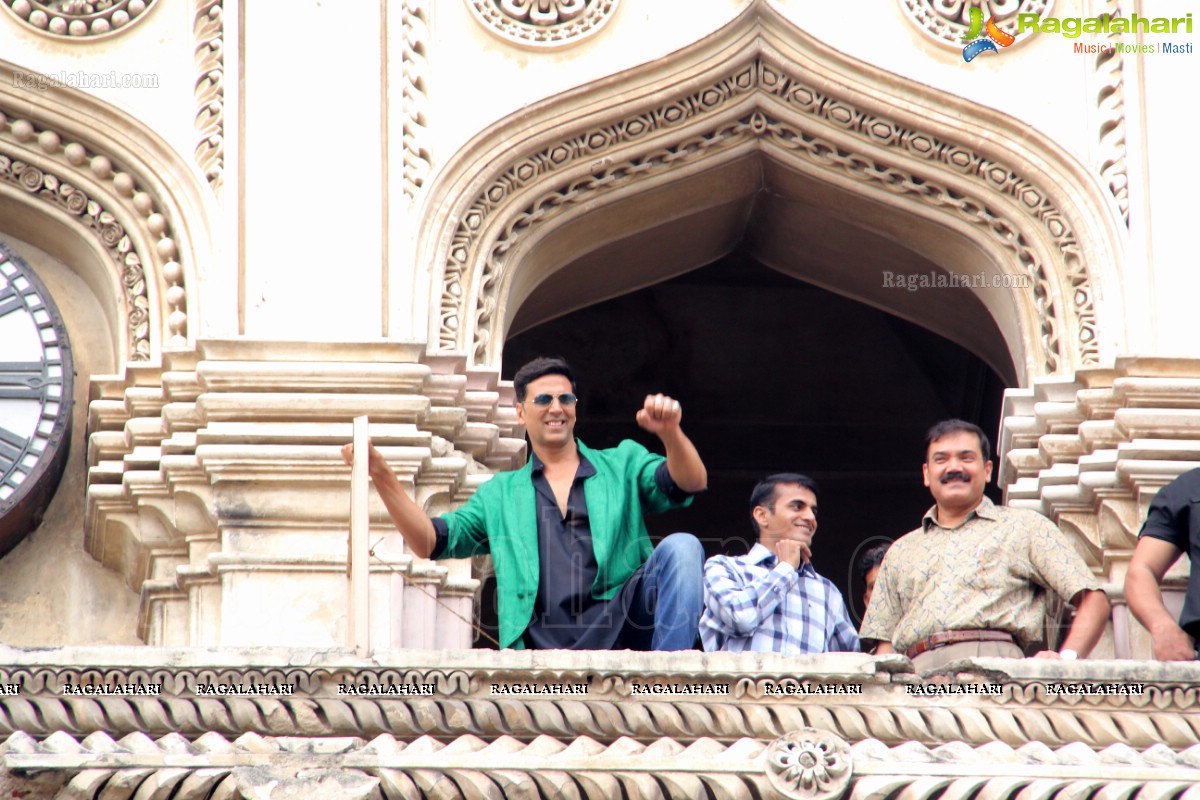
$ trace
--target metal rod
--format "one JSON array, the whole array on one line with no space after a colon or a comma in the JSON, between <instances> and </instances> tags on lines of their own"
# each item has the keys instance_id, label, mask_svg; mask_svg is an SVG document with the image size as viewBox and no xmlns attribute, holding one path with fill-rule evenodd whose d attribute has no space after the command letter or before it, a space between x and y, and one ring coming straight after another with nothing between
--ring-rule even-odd
<instances>
[{"instance_id":1,"label":"metal rod","mask_svg":"<svg viewBox=\"0 0 1200 800\"><path fill-rule=\"evenodd\" d=\"M351 478L351 505L348 561L349 579L348 646L352 647L360 657L369 653L369 508L368 504L369 494L368 456L369 452L368 416L360 416L353 419L353 442L354 448Z\"/></svg>"}]
</instances>

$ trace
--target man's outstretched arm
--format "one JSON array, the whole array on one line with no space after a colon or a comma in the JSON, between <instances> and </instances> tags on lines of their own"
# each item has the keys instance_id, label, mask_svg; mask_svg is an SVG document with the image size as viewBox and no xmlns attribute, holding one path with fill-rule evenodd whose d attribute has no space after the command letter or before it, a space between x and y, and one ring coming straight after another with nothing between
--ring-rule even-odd
<instances>
[{"instance_id":1,"label":"man's outstretched arm","mask_svg":"<svg viewBox=\"0 0 1200 800\"><path fill-rule=\"evenodd\" d=\"M429 517L406 493L387 461L373 445L369 445L368 471L377 492L397 529L402 535L409 549L419 557L428 558L435 546L436 536L433 524ZM353 465L353 443L342 446L342 456L348 465Z\"/></svg>"},{"instance_id":2,"label":"man's outstretched arm","mask_svg":"<svg viewBox=\"0 0 1200 800\"><path fill-rule=\"evenodd\" d=\"M707 472L700 455L691 441L681 430L682 409L678 401L661 394L647 395L642 409L637 412L636 419L642 428L657 435L663 443L668 471L676 486L687 493L697 493L707 488Z\"/></svg>"}]
</instances>

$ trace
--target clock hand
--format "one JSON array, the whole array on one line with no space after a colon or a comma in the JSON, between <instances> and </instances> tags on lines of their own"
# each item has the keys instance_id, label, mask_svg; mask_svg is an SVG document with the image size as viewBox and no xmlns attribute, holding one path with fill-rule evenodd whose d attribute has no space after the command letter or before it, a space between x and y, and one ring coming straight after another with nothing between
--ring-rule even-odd
<instances>
[{"instance_id":1,"label":"clock hand","mask_svg":"<svg viewBox=\"0 0 1200 800\"><path fill-rule=\"evenodd\" d=\"M24 455L28 442L27 438L0 426L0 475L6 475L11 467Z\"/></svg>"}]
</instances>

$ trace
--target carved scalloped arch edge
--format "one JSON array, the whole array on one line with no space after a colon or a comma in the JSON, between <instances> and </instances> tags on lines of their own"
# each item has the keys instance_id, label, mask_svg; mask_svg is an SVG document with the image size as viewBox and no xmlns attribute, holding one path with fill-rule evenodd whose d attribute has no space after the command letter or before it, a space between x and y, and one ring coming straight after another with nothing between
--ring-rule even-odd
<instances>
[{"instance_id":1,"label":"carved scalloped arch edge","mask_svg":"<svg viewBox=\"0 0 1200 800\"><path fill-rule=\"evenodd\" d=\"M0 59L0 111L6 122L0 131L0 153L9 153L82 193L110 212L129 241L120 254L123 258L132 252L144 273L145 291L130 296L145 296L149 322L142 337L131 319L137 307L126 297L121 310L123 321L116 329L130 332L126 340L114 344L123 361L160 362L163 349L193 345L200 326L199 278L214 279L210 271L215 264L214 201L196 167L183 158L146 124L85 92L62 86L50 86L41 91L23 88L15 78L15 72L29 72ZM120 246L105 240L106 230L77 223L68 208L67 226L99 253ZM26 192L25 197L9 192L39 215L57 213L38 192Z\"/></svg>"},{"instance_id":2,"label":"carved scalloped arch edge","mask_svg":"<svg viewBox=\"0 0 1200 800\"><path fill-rule=\"evenodd\" d=\"M1030 225L1046 228L1046 246L1055 255L1052 296L1061 314L1047 335L1054 339L1062 328L1075 334L1061 357L1036 372L1068 373L1080 366L1099 362L1120 345L1123 311L1120 292L1103 292L1103 286L1119 286L1119 210L1088 169L1046 137L1000 112L910 81L845 56L798 31L763 2L756 2L725 28L655 64L629 71L624 90L614 93L612 77L537 103L484 131L450 160L425 200L431 219L419 248L440 270L433 307L442 311L431 323L430 347L471 352L472 359L489 362L498 359L495 312L500 304L490 293L505 280L487 262L496 237L528 226L514 207L495 220L487 219L508 192L528 196L508 175L529 158L587 136L589 130L630 119L727 79L732 52L744 60L772 51L783 54L793 74L804 74L807 83L838 100L852 95L850 106L883 115L900 126L927 132L951 144L970 141L966 149L988 163L1017 165L1018 178L1036 189L1040 199L1030 213ZM557 164L554 158L543 159L544 173L562 172L565 178L544 183L547 190L579 181L582 168L612 166L613 155L589 152ZM980 176L980 188L989 189L987 176ZM947 169L947 174L961 179L962 172ZM512 253L513 242L505 242L504 252ZM634 97L614 105L613 97ZM514 152L513 141L526 143Z\"/></svg>"}]
</instances>

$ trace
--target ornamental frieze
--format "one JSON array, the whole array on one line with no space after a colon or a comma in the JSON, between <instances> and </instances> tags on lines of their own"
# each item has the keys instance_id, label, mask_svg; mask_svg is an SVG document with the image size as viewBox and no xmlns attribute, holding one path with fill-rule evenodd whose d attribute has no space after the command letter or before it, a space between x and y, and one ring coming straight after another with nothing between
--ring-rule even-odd
<instances>
[{"instance_id":1,"label":"ornamental frieze","mask_svg":"<svg viewBox=\"0 0 1200 800\"><path fill-rule=\"evenodd\" d=\"M477 21L491 33L513 44L544 49L574 44L595 34L612 18L619 0L465 0L468 8Z\"/></svg>"},{"instance_id":2,"label":"ornamental frieze","mask_svg":"<svg viewBox=\"0 0 1200 800\"><path fill-rule=\"evenodd\" d=\"M129 29L148 14L159 0L0 0L1 4L17 19L34 31L61 40L71 40L92 39L115 36Z\"/></svg>"},{"instance_id":3,"label":"ornamental frieze","mask_svg":"<svg viewBox=\"0 0 1200 800\"><path fill-rule=\"evenodd\" d=\"M426 736L407 740L384 733L371 739L240 736L233 740L211 732L192 741L174 733L155 739L137 733L118 738L100 732L82 739L58 731L43 739L16 732L1 745L0 780L19 797L61 796L90 799L168 797L178 800L221 798L412 798L435 797L444 799L513 796L532 798L721 798L776 797L788 800L822 800L897 797L924 799L1044 797L1184 797L1200 779L1200 744L1178 753L1160 744L1140 750L1119 743L1095 752L1079 744L1052 749L1036 742L1015 749L998 741L975 748L958 742L931 747L914 741L893 748L870 738L852 744L828 731L805 727L768 742L742 738L729 744L704 737L688 743L666 738L648 744L625 739L606 744L586 737L540 737L528 742L505 736L489 741L466 735L445 741Z\"/></svg>"},{"instance_id":4,"label":"ornamental frieze","mask_svg":"<svg viewBox=\"0 0 1200 800\"><path fill-rule=\"evenodd\" d=\"M1094 364L1099 356L1095 288L1073 215L1059 204L1057 187L967 140L865 105L851 93L825 81L814 82L799 65L783 61L763 46L753 49L749 58L675 97L656 95L654 105L615 107L609 120L584 129L565 129L540 138L535 149L515 150L489 168L488 180L474 196L463 197L454 230L444 253L438 345L443 351L469 350L476 363L491 363L498 351L503 297L526 241L545 235L544 229L610 196L685 168L693 171L749 146L785 158L840 185L849 179L864 191L888 193L906 205L934 210L950 224L971 226L978 241L1002 252L1005 270L1030 278L1033 293L1028 302L1039 327L1033 346L1041 373L1052 374L1077 363ZM1074 342L1061 340L1065 331L1073 332Z\"/></svg>"},{"instance_id":5,"label":"ornamental frieze","mask_svg":"<svg viewBox=\"0 0 1200 800\"><path fill-rule=\"evenodd\" d=\"M1000 30L1010 35L1018 34L1018 23L1020 14L1047 15L1052 11L1053 0L899 0L906 18L920 31L938 44L960 51L972 30L972 9L978 9L983 20L993 20Z\"/></svg>"},{"instance_id":6,"label":"ornamental frieze","mask_svg":"<svg viewBox=\"0 0 1200 800\"><path fill-rule=\"evenodd\" d=\"M129 666L77 663L80 656L113 658L137 650L27 652L0 647L0 664L25 663L0 668L0 738L20 731L39 739L60 731L81 739L91 734L163 736L173 732L193 738L207 734L320 737L434 736L441 740L468 735L482 739L586 736L604 744L626 739L648 744L665 737L689 744L705 737L728 744L745 737L767 742L808 727L854 742L872 738L890 747L910 741L1057 747L1079 744L1096 750L1119 744L1144 750L1158 743L1179 752L1200 744L1200 667L1131 661L1087 661L1071 664L993 659L957 662L949 673L922 677L905 657L837 654L791 658L753 654L680 653L633 659L622 653L553 653L405 650L394 659L404 667L355 660L333 652L285 651L287 663L267 667L202 662L185 650L153 649L158 666ZM226 662L253 657L255 652L219 651Z\"/></svg>"},{"instance_id":7,"label":"ornamental frieze","mask_svg":"<svg viewBox=\"0 0 1200 800\"><path fill-rule=\"evenodd\" d=\"M113 163L110 158L49 128L40 128L28 119L10 118L0 112L0 180L20 188L30 196L67 212L108 255L124 294L130 360L148 360L151 352L151 320L146 271L147 264L159 269L168 287L165 298L169 307L168 326L176 343L186 338L187 316L183 271L176 259L179 251L170 231L170 223L151 196L132 175ZM89 196L89 185L103 190L106 197ZM152 253L138 242L148 239L156 242ZM136 238L129 229L139 227Z\"/></svg>"}]
</instances>

